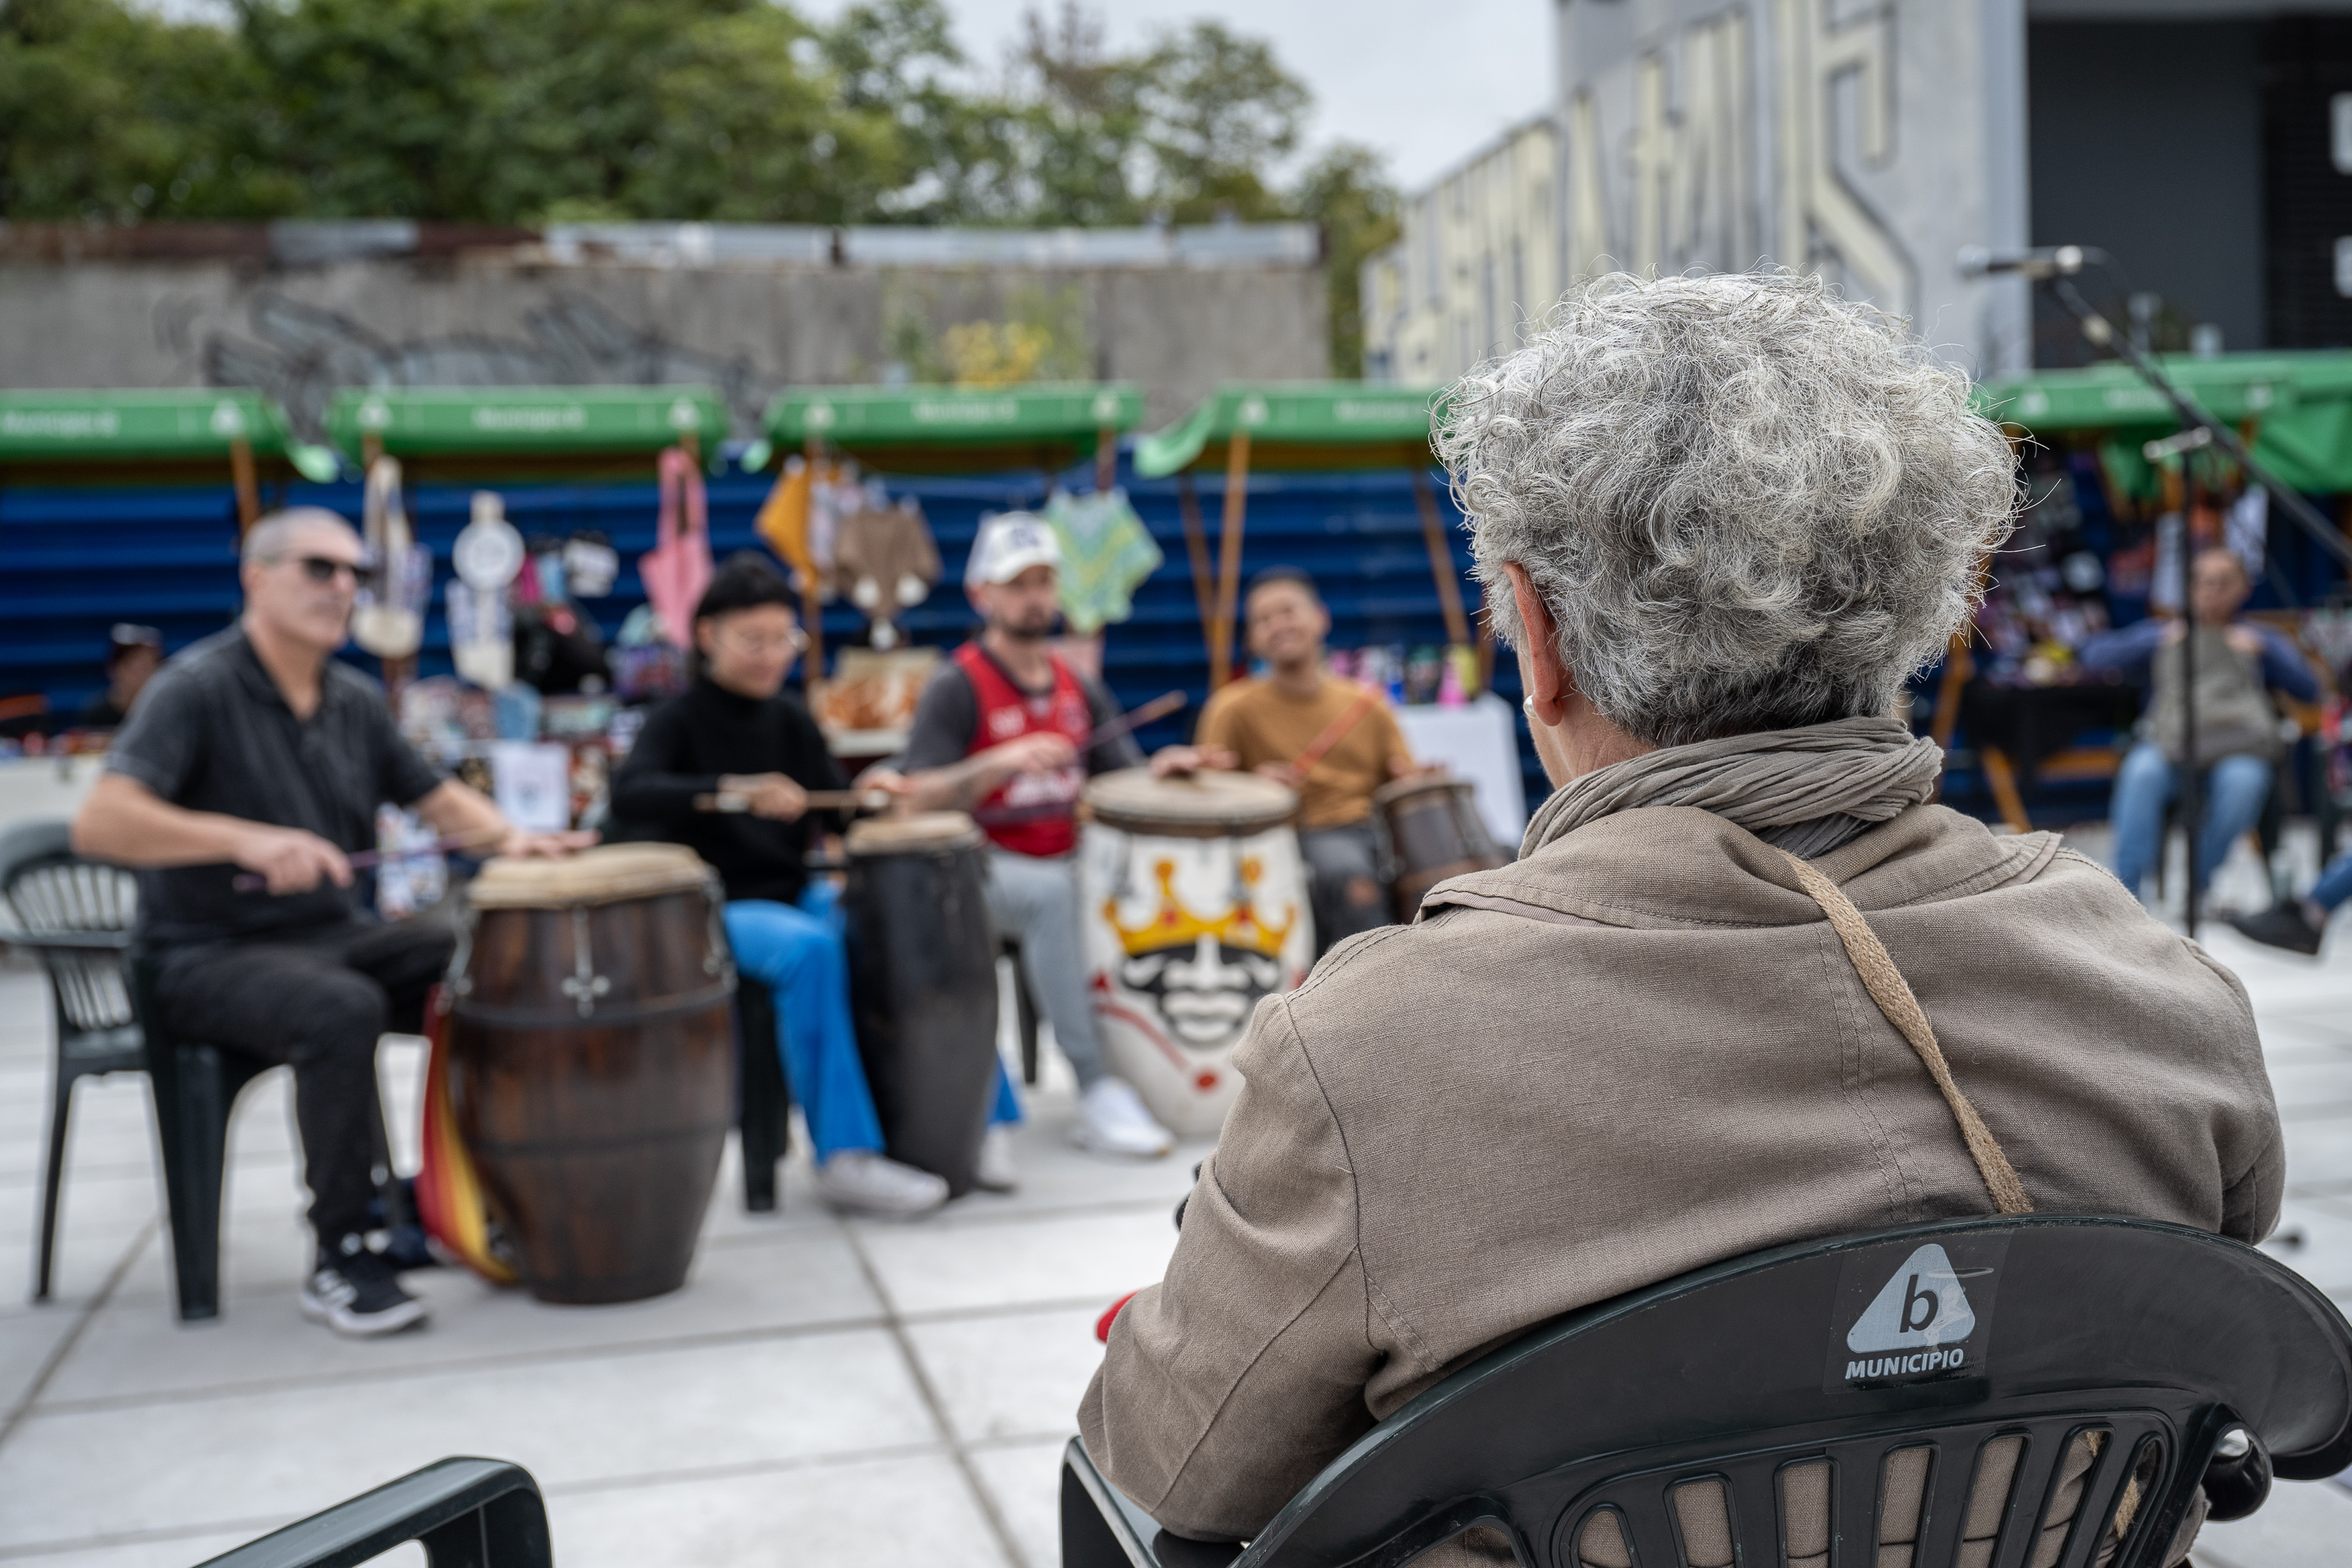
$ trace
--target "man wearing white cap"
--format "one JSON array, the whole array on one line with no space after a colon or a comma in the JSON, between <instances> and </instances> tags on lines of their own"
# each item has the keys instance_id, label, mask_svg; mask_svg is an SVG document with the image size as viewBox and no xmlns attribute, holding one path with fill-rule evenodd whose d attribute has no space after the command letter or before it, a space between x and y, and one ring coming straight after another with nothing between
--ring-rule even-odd
<instances>
[{"instance_id":1,"label":"man wearing white cap","mask_svg":"<svg viewBox=\"0 0 2352 1568\"><path fill-rule=\"evenodd\" d=\"M1105 1069L1087 990L1074 864L1076 801L1087 774L1139 765L1143 754L1126 734L1093 742L1092 732L1119 711L1102 685L1056 658L1045 641L1058 619L1059 549L1051 528L1033 514L1014 511L984 521L966 567L966 594L984 623L981 637L961 646L925 689L900 764L906 794L917 807L971 810L991 839L988 910L997 931L1020 942L1023 971L1080 1084L1082 1114L1071 1135L1081 1147L1105 1153L1156 1158L1172 1148L1173 1136L1150 1115L1131 1087ZM1191 747L1171 747L1152 760L1162 773L1199 766Z\"/></svg>"}]
</instances>

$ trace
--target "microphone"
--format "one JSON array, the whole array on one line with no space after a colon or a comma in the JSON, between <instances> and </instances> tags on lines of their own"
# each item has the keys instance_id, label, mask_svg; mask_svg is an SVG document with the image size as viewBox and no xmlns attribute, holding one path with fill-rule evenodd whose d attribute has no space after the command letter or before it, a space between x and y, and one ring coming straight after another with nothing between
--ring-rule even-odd
<instances>
[{"instance_id":1,"label":"microphone","mask_svg":"<svg viewBox=\"0 0 2352 1568\"><path fill-rule=\"evenodd\" d=\"M2079 273L2085 264L2104 260L2104 253L2095 248L2069 245L2052 247L2039 247L2019 252L1996 253L1984 247L1965 247L1956 258L1961 277L1973 279L1990 275L2015 273L2034 280Z\"/></svg>"}]
</instances>

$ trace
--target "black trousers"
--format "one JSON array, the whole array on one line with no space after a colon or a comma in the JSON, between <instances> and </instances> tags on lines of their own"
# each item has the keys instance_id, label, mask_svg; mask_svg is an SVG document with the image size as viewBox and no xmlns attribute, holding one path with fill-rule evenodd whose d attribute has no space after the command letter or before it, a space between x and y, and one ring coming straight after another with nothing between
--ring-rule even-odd
<instances>
[{"instance_id":1,"label":"black trousers","mask_svg":"<svg viewBox=\"0 0 2352 1568\"><path fill-rule=\"evenodd\" d=\"M381 924L353 921L306 931L172 950L163 959L156 976L156 1003L169 1034L292 1068L312 1227L325 1247L366 1226L380 1120L376 1090L375 1049L386 1031L418 1032L427 991L446 969L456 941L447 926L419 921Z\"/></svg>"},{"instance_id":2,"label":"black trousers","mask_svg":"<svg viewBox=\"0 0 2352 1568\"><path fill-rule=\"evenodd\" d=\"M1328 828L1300 830L1297 838L1308 875L1310 901L1316 926L1318 958L1339 942L1391 922L1388 888L1379 878L1374 829L1369 821Z\"/></svg>"}]
</instances>

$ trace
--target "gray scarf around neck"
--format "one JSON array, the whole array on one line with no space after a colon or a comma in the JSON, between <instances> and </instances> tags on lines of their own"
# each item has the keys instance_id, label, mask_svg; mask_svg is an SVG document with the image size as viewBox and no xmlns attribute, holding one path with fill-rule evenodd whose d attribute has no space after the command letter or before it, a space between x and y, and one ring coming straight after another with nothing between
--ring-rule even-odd
<instances>
[{"instance_id":1,"label":"gray scarf around neck","mask_svg":"<svg viewBox=\"0 0 2352 1568\"><path fill-rule=\"evenodd\" d=\"M1745 734L1660 750L1595 770L1554 792L1529 821L1520 850L1522 858L1591 822L1622 811L1649 806L1690 806L1715 813L1801 858L1814 858L1932 796L1944 757L1933 741L1914 735L1905 721L1888 717L1859 717L1784 731Z\"/></svg>"}]
</instances>

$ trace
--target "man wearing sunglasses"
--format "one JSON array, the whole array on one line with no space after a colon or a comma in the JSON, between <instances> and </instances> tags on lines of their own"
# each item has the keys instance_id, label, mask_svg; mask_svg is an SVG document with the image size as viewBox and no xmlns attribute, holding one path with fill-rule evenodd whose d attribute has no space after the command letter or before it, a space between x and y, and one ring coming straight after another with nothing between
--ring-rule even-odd
<instances>
[{"instance_id":1,"label":"man wearing sunglasses","mask_svg":"<svg viewBox=\"0 0 2352 1568\"><path fill-rule=\"evenodd\" d=\"M384 1334L423 1320L425 1306L402 1290L394 1264L366 1243L376 1141L375 1047L382 1033L419 1028L425 991L449 963L454 934L437 923L379 923L354 898L350 854L374 846L377 807L387 802L412 808L441 835L461 837L485 853L551 856L593 841L593 835L532 835L512 827L487 797L433 769L399 737L376 683L331 657L346 638L363 558L361 540L340 516L300 507L264 517L245 535L239 573L246 606L236 626L182 650L148 684L73 826L76 850L141 871L140 940L155 967L155 1002L170 1032L292 1068L318 1258L299 1296L304 1313L348 1335ZM240 876L261 878L262 888L239 888Z\"/></svg>"}]
</instances>

